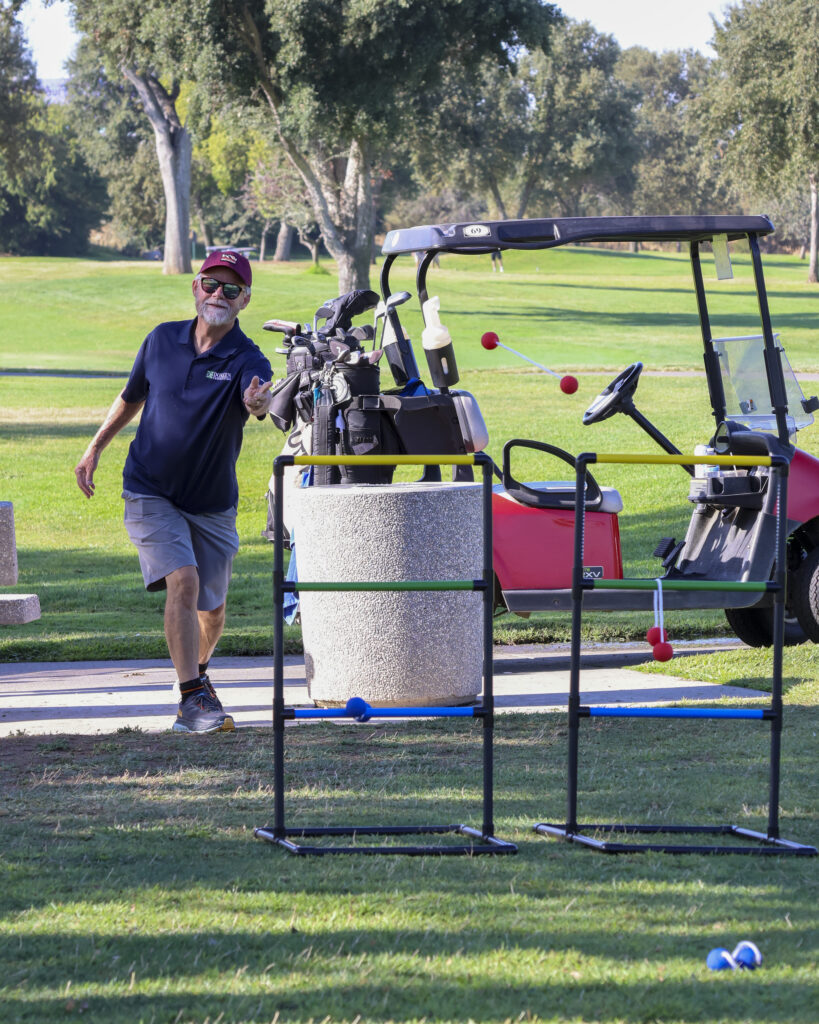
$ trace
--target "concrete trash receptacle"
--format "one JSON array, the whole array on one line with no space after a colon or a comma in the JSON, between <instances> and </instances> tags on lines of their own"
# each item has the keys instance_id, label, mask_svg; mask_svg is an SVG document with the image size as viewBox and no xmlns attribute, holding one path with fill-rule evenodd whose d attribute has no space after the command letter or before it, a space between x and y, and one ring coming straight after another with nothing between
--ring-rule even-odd
<instances>
[{"instance_id":1,"label":"concrete trash receptacle","mask_svg":"<svg viewBox=\"0 0 819 1024\"><path fill-rule=\"evenodd\" d=\"M308 694L318 706L343 706L350 697L358 696L375 706L437 706L472 703L482 687L482 594L474 591L399 592L308 592L299 596ZM288 492L287 499L294 523L298 578L308 582L475 580L483 576L481 485L472 483L400 483L387 486L371 485L316 486Z\"/></svg>"}]
</instances>

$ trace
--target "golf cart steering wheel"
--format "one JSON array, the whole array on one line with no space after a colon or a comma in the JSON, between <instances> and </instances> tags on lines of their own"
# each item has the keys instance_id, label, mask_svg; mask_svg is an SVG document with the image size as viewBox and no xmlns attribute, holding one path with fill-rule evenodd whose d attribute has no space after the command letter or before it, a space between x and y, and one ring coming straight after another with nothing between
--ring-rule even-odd
<instances>
[{"instance_id":1,"label":"golf cart steering wheel","mask_svg":"<svg viewBox=\"0 0 819 1024\"><path fill-rule=\"evenodd\" d=\"M582 418L583 425L589 425L603 421L619 411L624 403L631 399L636 389L643 366L642 362L636 362L626 368L598 395L587 409Z\"/></svg>"}]
</instances>

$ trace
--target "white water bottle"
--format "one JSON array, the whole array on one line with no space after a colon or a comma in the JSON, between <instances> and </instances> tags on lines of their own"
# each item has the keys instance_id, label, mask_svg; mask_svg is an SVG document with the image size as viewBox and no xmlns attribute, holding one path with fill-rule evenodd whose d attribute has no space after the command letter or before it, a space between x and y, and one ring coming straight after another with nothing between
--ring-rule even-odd
<instances>
[{"instance_id":1,"label":"white water bottle","mask_svg":"<svg viewBox=\"0 0 819 1024\"><path fill-rule=\"evenodd\" d=\"M422 342L430 372L433 385L437 388L450 388L458 382L459 378L451 337L448 330L440 321L440 300L437 295L425 300L422 307L425 324L422 334Z\"/></svg>"}]
</instances>

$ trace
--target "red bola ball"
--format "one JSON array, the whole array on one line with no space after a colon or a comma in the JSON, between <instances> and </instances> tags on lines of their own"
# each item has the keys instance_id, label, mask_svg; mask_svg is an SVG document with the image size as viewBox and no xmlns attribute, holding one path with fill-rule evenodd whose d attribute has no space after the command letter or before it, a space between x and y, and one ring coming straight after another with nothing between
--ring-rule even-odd
<instances>
[{"instance_id":1,"label":"red bola ball","mask_svg":"<svg viewBox=\"0 0 819 1024\"><path fill-rule=\"evenodd\" d=\"M481 344L486 349L491 350L498 346L499 342L499 338L496 333L490 331L483 334L481 338Z\"/></svg>"},{"instance_id":2,"label":"red bola ball","mask_svg":"<svg viewBox=\"0 0 819 1024\"><path fill-rule=\"evenodd\" d=\"M649 645L654 646L659 643L667 641L667 631L664 629L661 631L659 626L653 626L647 631L646 638Z\"/></svg>"},{"instance_id":3,"label":"red bola ball","mask_svg":"<svg viewBox=\"0 0 819 1024\"><path fill-rule=\"evenodd\" d=\"M653 646L653 656L656 661L665 662L670 661L674 653L671 645L666 642L661 642Z\"/></svg>"},{"instance_id":4,"label":"red bola ball","mask_svg":"<svg viewBox=\"0 0 819 1024\"><path fill-rule=\"evenodd\" d=\"M561 391L567 394L572 394L576 392L579 386L576 377L569 375L564 375L560 381L560 387Z\"/></svg>"}]
</instances>

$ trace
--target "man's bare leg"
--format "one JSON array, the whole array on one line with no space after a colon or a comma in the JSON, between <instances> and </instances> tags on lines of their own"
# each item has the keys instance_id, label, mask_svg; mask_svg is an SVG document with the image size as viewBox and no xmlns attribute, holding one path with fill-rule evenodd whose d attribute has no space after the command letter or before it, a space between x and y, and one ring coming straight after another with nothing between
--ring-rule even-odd
<instances>
[{"instance_id":1,"label":"man's bare leg","mask_svg":"<svg viewBox=\"0 0 819 1024\"><path fill-rule=\"evenodd\" d=\"M198 656L200 640L200 625L196 606L199 592L199 580L196 566L182 566L166 576L167 592L164 617L165 633L170 656L180 683L198 678Z\"/></svg>"},{"instance_id":2,"label":"man's bare leg","mask_svg":"<svg viewBox=\"0 0 819 1024\"><path fill-rule=\"evenodd\" d=\"M214 610L198 611L199 644L198 651L198 660L200 665L207 665L212 655L216 645L222 634L225 622L225 602Z\"/></svg>"}]
</instances>

